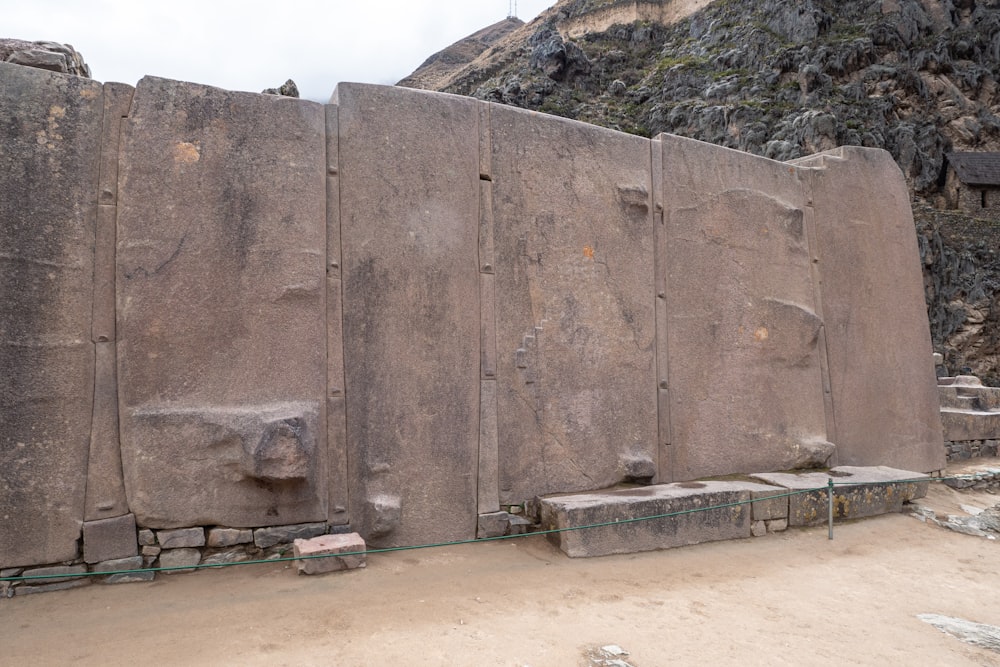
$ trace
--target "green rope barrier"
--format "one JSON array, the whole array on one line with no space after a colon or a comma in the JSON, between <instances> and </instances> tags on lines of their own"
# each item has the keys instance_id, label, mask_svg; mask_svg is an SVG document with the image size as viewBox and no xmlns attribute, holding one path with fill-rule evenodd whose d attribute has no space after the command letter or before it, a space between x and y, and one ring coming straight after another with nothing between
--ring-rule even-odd
<instances>
[{"instance_id":1,"label":"green rope barrier","mask_svg":"<svg viewBox=\"0 0 1000 667\"><path fill-rule=\"evenodd\" d=\"M378 554L517 539L636 523L734 507L826 490L822 488L801 490L755 499L643 517L630 518L572 527L548 529L522 534L394 547L352 552L283 558L240 561L228 563L214 563L185 566L166 567L100 572L57 573L41 575L28 575L0 578L0 582L24 581L136 574L140 573L182 571L287 562L345 556Z\"/></svg>"},{"instance_id":2,"label":"green rope barrier","mask_svg":"<svg viewBox=\"0 0 1000 667\"><path fill-rule=\"evenodd\" d=\"M204 563L188 566L145 568L128 570L97 572L57 573L42 575L26 575L0 578L0 582L22 582L42 580L121 575L223 568L239 566L289 562L345 556L370 555L518 539L637 523L735 507L772 500L813 493L829 493L829 486L799 490L750 500L642 517L631 518L578 526L548 529L522 534L383 548L354 552L294 557L286 557L219 563ZM869 486L968 479L964 477L922 477L910 479L870 482L831 482L834 487Z\"/></svg>"}]
</instances>

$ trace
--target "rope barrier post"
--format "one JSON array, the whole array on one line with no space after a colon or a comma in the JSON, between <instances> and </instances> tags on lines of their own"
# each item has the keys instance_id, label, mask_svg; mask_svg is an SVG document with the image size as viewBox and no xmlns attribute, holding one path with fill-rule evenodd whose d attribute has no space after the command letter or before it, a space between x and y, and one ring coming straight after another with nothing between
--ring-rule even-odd
<instances>
[{"instance_id":1,"label":"rope barrier post","mask_svg":"<svg viewBox=\"0 0 1000 667\"><path fill-rule=\"evenodd\" d=\"M831 476L828 480L828 512L829 540L833 540L833 529L834 507L834 484L833 479Z\"/></svg>"}]
</instances>

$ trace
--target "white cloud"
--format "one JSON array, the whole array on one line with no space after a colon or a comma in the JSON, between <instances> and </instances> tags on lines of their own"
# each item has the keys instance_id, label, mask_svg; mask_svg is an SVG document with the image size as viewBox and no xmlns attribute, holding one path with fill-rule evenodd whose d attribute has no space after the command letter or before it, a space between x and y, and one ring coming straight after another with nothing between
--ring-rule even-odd
<instances>
[{"instance_id":1,"label":"white cloud","mask_svg":"<svg viewBox=\"0 0 1000 667\"><path fill-rule=\"evenodd\" d=\"M15 6L3 8L3 37L70 43L83 54L97 80L135 84L143 75L149 74L239 90L259 91L294 78L305 97L325 101L338 81L393 83L413 71L426 57L471 33L506 17L510 0L288 0L281 2L250 0L173 0L167 3L130 0L37 0L9 3ZM552 4L555 0L518 0L518 16L527 21Z\"/></svg>"}]
</instances>

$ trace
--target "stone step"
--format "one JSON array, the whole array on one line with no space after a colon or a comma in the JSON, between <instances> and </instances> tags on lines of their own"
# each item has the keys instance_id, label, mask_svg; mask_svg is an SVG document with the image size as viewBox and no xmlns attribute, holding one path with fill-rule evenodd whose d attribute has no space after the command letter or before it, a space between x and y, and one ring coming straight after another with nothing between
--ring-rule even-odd
<instances>
[{"instance_id":1,"label":"stone step","mask_svg":"<svg viewBox=\"0 0 1000 667\"><path fill-rule=\"evenodd\" d=\"M885 467L858 467L842 466L828 472L768 473L751 476L757 481L705 481L666 484L544 497L540 501L541 529L561 531L548 535L569 557L588 557L656 550L720 540L745 538L764 534L768 527L803 526L821 524L828 518L827 486L830 479L834 479L834 519L854 519L901 511L903 503L926 495L929 482L928 475ZM816 490L787 496L789 492Z\"/></svg>"}]
</instances>

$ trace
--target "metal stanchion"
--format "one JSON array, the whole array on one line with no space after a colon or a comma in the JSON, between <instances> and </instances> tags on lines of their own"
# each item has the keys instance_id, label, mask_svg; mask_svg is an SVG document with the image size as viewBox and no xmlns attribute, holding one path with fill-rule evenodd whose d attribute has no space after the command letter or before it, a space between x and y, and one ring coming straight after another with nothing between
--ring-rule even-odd
<instances>
[{"instance_id":1,"label":"metal stanchion","mask_svg":"<svg viewBox=\"0 0 1000 667\"><path fill-rule=\"evenodd\" d=\"M829 535L829 540L833 540L834 497L834 484L833 479L831 476L828 480L828 513Z\"/></svg>"}]
</instances>

